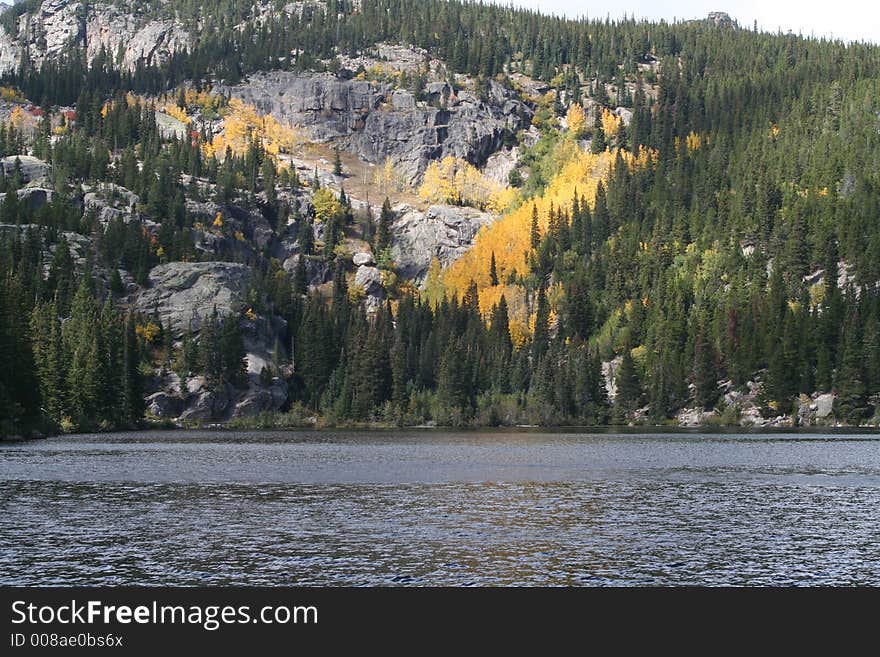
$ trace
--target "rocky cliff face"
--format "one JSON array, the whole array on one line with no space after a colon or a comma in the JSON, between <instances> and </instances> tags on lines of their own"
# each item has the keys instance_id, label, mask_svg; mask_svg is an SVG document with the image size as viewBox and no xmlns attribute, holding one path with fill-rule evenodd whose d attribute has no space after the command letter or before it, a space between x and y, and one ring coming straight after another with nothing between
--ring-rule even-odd
<instances>
[{"instance_id":1,"label":"rocky cliff face","mask_svg":"<svg viewBox=\"0 0 880 657\"><path fill-rule=\"evenodd\" d=\"M56 58L71 47L83 48L88 61L92 61L103 48L118 66L132 71L139 63L147 65L164 63L175 53L189 48L194 42L194 38L180 21L168 19L146 19L141 16L142 10L133 2L130 7L119 3L83 3L72 0L46 0L35 13L22 15L13 34L0 30L0 73L15 70L25 52L33 65L39 67L46 60Z\"/></svg>"},{"instance_id":2,"label":"rocky cliff face","mask_svg":"<svg viewBox=\"0 0 880 657\"><path fill-rule=\"evenodd\" d=\"M287 357L277 339L287 327L281 318L250 315L240 321L246 354L248 379L245 387L237 388L231 385L209 386L203 377L191 377L184 382L173 372L165 372L154 382L152 394L147 399L148 411L156 417L184 421L222 420L282 409L288 399L286 382L278 376L266 381L261 375L266 367ZM220 317L240 314L245 307L253 276L252 270L244 265L220 262L178 263L157 266L150 274L150 286L136 293L133 299L134 309L146 316L159 318L175 340L180 339L188 329L198 330L203 320L211 315L215 309Z\"/></svg>"},{"instance_id":3,"label":"rocky cliff face","mask_svg":"<svg viewBox=\"0 0 880 657\"><path fill-rule=\"evenodd\" d=\"M262 113L271 114L281 121L304 128L309 138L318 141L334 140L367 162L378 164L390 157L400 174L410 182L417 181L431 160L454 155L480 167L504 145L505 137L528 125L532 112L513 92L494 82L490 83L488 96L483 100L467 90L455 95L446 83L436 82L428 85L424 96L438 106L441 99L447 99L445 108L419 101L410 93L383 83L344 79L328 74L306 74L287 72L270 72L252 76L246 83L219 90L254 106Z\"/></svg>"},{"instance_id":4,"label":"rocky cliff face","mask_svg":"<svg viewBox=\"0 0 880 657\"><path fill-rule=\"evenodd\" d=\"M435 256L444 268L459 258L473 246L473 242L479 230L496 219L493 215L469 208L435 205L422 212L407 206L395 207L398 218L393 225L393 255L400 274L420 285L424 283L431 261Z\"/></svg>"},{"instance_id":5,"label":"rocky cliff face","mask_svg":"<svg viewBox=\"0 0 880 657\"><path fill-rule=\"evenodd\" d=\"M149 278L149 286L140 293L135 301L137 311L147 316L158 316L167 329L171 330L175 338L180 338L189 327L197 331L204 319L210 316L215 308L221 317L242 311L245 294L251 285L252 273L251 268L240 264L216 262L190 263L177 262L158 266L151 271Z\"/></svg>"},{"instance_id":6,"label":"rocky cliff face","mask_svg":"<svg viewBox=\"0 0 880 657\"><path fill-rule=\"evenodd\" d=\"M369 163L380 164L390 157L400 175L411 183L418 181L431 159L454 155L480 167L503 146L510 135L528 126L532 111L513 92L492 80L481 97L469 90L454 91L445 81L430 81L419 98L388 83L353 79L353 73L344 68L341 75L275 72L258 73L244 83L233 87L218 87L218 91L239 98L281 121L303 127L311 139L323 142L332 141ZM176 53L190 49L199 38L198 29L172 17L171 5L162 2L148 11L135 1L82 3L71 0L45 0L37 11L21 15L10 35L0 29L0 73L17 69L25 56L35 68L78 47L89 62L103 51L113 64L130 71L141 65L161 65ZM253 20L268 11L296 12L302 3L293 3L278 10L258 3L253 7ZM181 133L182 127L168 117L158 116L163 132ZM420 61L419 55L400 46L392 51L406 69L408 54Z\"/></svg>"}]
</instances>

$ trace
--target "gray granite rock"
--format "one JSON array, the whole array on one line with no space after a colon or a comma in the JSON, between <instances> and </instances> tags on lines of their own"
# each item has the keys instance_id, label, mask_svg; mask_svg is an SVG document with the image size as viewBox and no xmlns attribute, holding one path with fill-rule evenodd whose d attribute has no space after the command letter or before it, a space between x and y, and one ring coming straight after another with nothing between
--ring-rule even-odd
<instances>
[{"instance_id":1,"label":"gray granite rock","mask_svg":"<svg viewBox=\"0 0 880 657\"><path fill-rule=\"evenodd\" d=\"M495 220L495 216L471 208L435 205L422 212L406 206L395 208L399 216L392 226L393 242L392 253L401 275L419 284L423 284L432 259L436 257L444 268L459 258L472 247L478 231Z\"/></svg>"},{"instance_id":2,"label":"gray granite rock","mask_svg":"<svg viewBox=\"0 0 880 657\"><path fill-rule=\"evenodd\" d=\"M375 261L372 253L366 252L358 253L353 255L352 260L354 265L359 267L362 266L371 266L375 265Z\"/></svg>"},{"instance_id":3,"label":"gray granite rock","mask_svg":"<svg viewBox=\"0 0 880 657\"><path fill-rule=\"evenodd\" d=\"M149 287L141 291L135 300L136 310L145 315L157 315L177 339L190 327L197 330L204 319L210 316L215 307L220 317L240 312L252 280L251 268L241 264L218 262L190 263L176 262L155 267L149 274Z\"/></svg>"}]
</instances>

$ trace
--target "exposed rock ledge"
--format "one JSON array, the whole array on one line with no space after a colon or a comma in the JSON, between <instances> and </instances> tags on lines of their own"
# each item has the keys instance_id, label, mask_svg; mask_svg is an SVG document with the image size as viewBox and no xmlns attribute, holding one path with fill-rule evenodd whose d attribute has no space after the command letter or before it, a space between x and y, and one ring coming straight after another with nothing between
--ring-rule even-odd
<instances>
[{"instance_id":1,"label":"exposed rock ledge","mask_svg":"<svg viewBox=\"0 0 880 657\"><path fill-rule=\"evenodd\" d=\"M436 257L442 266L447 266L458 259L472 247L476 236L480 229L496 220L494 215L470 208L439 205L430 206L424 213L403 204L394 208L398 218L393 225L393 256L400 273L420 285L424 283L432 259Z\"/></svg>"},{"instance_id":2,"label":"exposed rock ledge","mask_svg":"<svg viewBox=\"0 0 880 657\"><path fill-rule=\"evenodd\" d=\"M149 286L138 295L135 304L138 311L148 316L157 315L162 321L164 326L172 331L176 338L180 338L190 325L195 330L200 327L202 320L210 316L215 308L221 317L242 311L242 302L251 283L252 277L251 269L245 265L233 263L217 262L189 263L176 262L155 267L149 274Z\"/></svg>"}]
</instances>

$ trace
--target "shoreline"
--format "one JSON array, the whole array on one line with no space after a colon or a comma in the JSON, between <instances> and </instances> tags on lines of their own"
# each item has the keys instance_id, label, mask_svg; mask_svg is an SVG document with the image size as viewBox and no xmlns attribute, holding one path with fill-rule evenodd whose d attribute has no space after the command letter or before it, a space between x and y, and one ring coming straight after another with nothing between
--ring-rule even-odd
<instances>
[{"instance_id":1,"label":"shoreline","mask_svg":"<svg viewBox=\"0 0 880 657\"><path fill-rule=\"evenodd\" d=\"M66 437L159 433L166 434L189 432L200 434L237 434L258 432L269 434L298 433L330 434L334 432L341 432L370 435L386 434L423 433L428 435L436 432L491 435L510 434L549 434L620 435L624 436L657 435L683 436L705 434L723 436L774 436L787 435L810 436L860 436L880 438L880 427L872 426L784 427L680 427L661 425L619 426L543 426L475 427L426 426L398 427L375 425L336 427L329 426L311 427L231 428L220 423L200 426L180 427L159 426L130 429L84 432L59 433L37 437L9 436L0 437L0 443L7 444L36 442L53 438Z\"/></svg>"}]
</instances>

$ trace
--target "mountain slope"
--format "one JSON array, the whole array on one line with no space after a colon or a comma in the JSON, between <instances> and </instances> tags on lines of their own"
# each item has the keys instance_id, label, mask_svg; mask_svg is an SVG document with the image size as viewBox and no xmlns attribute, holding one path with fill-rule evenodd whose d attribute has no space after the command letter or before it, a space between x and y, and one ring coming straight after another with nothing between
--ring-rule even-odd
<instances>
[{"instance_id":1,"label":"mountain slope","mask_svg":"<svg viewBox=\"0 0 880 657\"><path fill-rule=\"evenodd\" d=\"M877 218L880 48L750 32L720 19L674 24L573 21L476 3L400 0L276 3L81 3L25 2L3 14L0 154L7 156L0 216L4 281L2 335L19 361L2 370L32 373L31 396L11 377L0 382L5 429L43 419L68 427L118 426L141 421L141 391L150 417L197 422L262 417L266 423L330 422L451 423L876 423L880 377L880 235Z\"/></svg>"}]
</instances>

